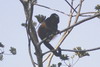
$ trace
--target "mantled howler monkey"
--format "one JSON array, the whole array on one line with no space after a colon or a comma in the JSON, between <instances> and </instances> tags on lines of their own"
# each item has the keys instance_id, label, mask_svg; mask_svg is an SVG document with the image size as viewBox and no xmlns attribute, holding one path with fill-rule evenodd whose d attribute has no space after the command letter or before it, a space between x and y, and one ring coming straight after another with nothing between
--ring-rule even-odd
<instances>
[{"instance_id":1,"label":"mantled howler monkey","mask_svg":"<svg viewBox=\"0 0 100 67\"><path fill-rule=\"evenodd\" d=\"M60 57L61 55L61 51L60 47L56 50L58 51L52 51L53 49L54 50L53 46L49 43L50 41L54 36L48 37L51 35L55 34L56 32L60 32L58 30L59 16L57 14L53 13L54 14L50 14L52 15L45 20L43 21L45 22L42 22L38 30L38 34L41 39L42 40L47 37L48 39L47 40L43 42L46 47L49 48L53 53L54 55Z\"/></svg>"}]
</instances>

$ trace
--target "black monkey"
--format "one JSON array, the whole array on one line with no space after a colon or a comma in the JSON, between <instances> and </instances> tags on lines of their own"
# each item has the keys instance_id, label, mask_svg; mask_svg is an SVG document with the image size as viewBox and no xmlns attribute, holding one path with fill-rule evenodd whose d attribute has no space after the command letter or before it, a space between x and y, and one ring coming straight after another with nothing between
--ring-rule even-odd
<instances>
[{"instance_id":1,"label":"black monkey","mask_svg":"<svg viewBox=\"0 0 100 67\"><path fill-rule=\"evenodd\" d=\"M51 16L49 17L46 20L44 20L44 22L41 23L40 27L39 27L39 29L38 29L38 34L42 41L44 38L48 37L48 40L45 41L43 42L46 47L49 48L50 50L54 50L54 48L52 47L52 45L49 43L50 41L54 37L54 35L56 32L60 32L58 31L59 16L56 14L55 13L51 14ZM58 49L57 51L52 51L55 56L59 56L60 57L61 56L61 50L60 47ZM52 36L50 36L51 34ZM50 37L49 36L50 36Z\"/></svg>"}]
</instances>

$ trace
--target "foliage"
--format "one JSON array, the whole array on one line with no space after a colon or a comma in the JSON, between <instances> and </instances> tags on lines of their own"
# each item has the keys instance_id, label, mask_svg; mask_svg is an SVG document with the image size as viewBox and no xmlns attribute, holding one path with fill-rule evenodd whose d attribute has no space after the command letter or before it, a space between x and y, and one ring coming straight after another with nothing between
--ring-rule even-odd
<instances>
[{"instance_id":1,"label":"foliage","mask_svg":"<svg viewBox=\"0 0 100 67\"><path fill-rule=\"evenodd\" d=\"M52 66L50 67L56 67L56 64L52 64Z\"/></svg>"},{"instance_id":2,"label":"foliage","mask_svg":"<svg viewBox=\"0 0 100 67\"><path fill-rule=\"evenodd\" d=\"M57 64L53 64L49 67L61 67L62 63L60 61L57 66Z\"/></svg>"},{"instance_id":3,"label":"foliage","mask_svg":"<svg viewBox=\"0 0 100 67\"><path fill-rule=\"evenodd\" d=\"M63 55L65 54L61 55L60 59L64 60L68 60L68 58L69 60L68 55Z\"/></svg>"},{"instance_id":4,"label":"foliage","mask_svg":"<svg viewBox=\"0 0 100 67\"><path fill-rule=\"evenodd\" d=\"M28 24L24 23L20 24L25 27L27 27ZM32 23L35 27L37 24L37 23L32 21Z\"/></svg>"},{"instance_id":5,"label":"foliage","mask_svg":"<svg viewBox=\"0 0 100 67\"><path fill-rule=\"evenodd\" d=\"M0 47L4 48L4 46L0 41Z\"/></svg>"},{"instance_id":6,"label":"foliage","mask_svg":"<svg viewBox=\"0 0 100 67\"><path fill-rule=\"evenodd\" d=\"M95 10L96 8L97 12L96 14L99 14L100 12L100 7L99 3L96 7L95 5ZM100 16L97 17L100 19Z\"/></svg>"},{"instance_id":7,"label":"foliage","mask_svg":"<svg viewBox=\"0 0 100 67\"><path fill-rule=\"evenodd\" d=\"M3 59L3 54L0 54L0 61L4 60Z\"/></svg>"},{"instance_id":8,"label":"foliage","mask_svg":"<svg viewBox=\"0 0 100 67\"><path fill-rule=\"evenodd\" d=\"M77 56L80 58L84 57L84 56L90 56L89 53L86 52L86 51L82 51L83 49L81 47L77 47L73 49L78 51L75 52ZM85 50L85 49L84 50Z\"/></svg>"},{"instance_id":9,"label":"foliage","mask_svg":"<svg viewBox=\"0 0 100 67\"><path fill-rule=\"evenodd\" d=\"M11 46L9 51L14 55L16 55L16 48L12 47Z\"/></svg>"},{"instance_id":10,"label":"foliage","mask_svg":"<svg viewBox=\"0 0 100 67\"><path fill-rule=\"evenodd\" d=\"M60 67L62 64L60 61L58 64L58 67Z\"/></svg>"},{"instance_id":11,"label":"foliage","mask_svg":"<svg viewBox=\"0 0 100 67\"><path fill-rule=\"evenodd\" d=\"M11 54L6 54L4 50L4 46L0 41L0 62L1 60L2 62L4 55L16 55L16 48L12 47L10 47L9 52L10 50Z\"/></svg>"},{"instance_id":12,"label":"foliage","mask_svg":"<svg viewBox=\"0 0 100 67\"><path fill-rule=\"evenodd\" d=\"M37 19L39 23L43 22L44 20L45 22L46 16L42 15L39 14L39 15L34 16L37 18Z\"/></svg>"},{"instance_id":13,"label":"foliage","mask_svg":"<svg viewBox=\"0 0 100 67\"><path fill-rule=\"evenodd\" d=\"M95 5L95 9L99 11L100 11L100 6L99 3L96 7Z\"/></svg>"}]
</instances>

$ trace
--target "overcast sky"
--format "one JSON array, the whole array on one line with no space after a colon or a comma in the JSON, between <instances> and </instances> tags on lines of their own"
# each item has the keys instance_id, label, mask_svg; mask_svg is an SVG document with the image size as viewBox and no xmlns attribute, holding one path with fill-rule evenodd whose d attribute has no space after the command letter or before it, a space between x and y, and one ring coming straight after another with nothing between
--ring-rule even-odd
<instances>
[{"instance_id":1,"label":"overcast sky","mask_svg":"<svg viewBox=\"0 0 100 67\"><path fill-rule=\"evenodd\" d=\"M27 42L27 38L25 28L20 25L25 22L25 17L23 7L19 0L1 0L0 3L0 42L2 42L5 46L5 48L4 49L7 54L9 54L9 49L11 46L16 48L17 50L17 55L13 56L14 55L4 55L4 57L3 61L0 61L0 67L32 67L32 66L28 52ZM85 49L89 49L93 48L100 47L100 19L96 18L91 20L90 20L74 28L70 34L63 43L62 42L61 48L66 49L73 49L75 47L80 46ZM100 65L100 50L96 50L98 51L89 52L90 56L88 57L81 58L74 67L99 67ZM54 11L50 10L37 6L36 7L35 5L34 10L33 20L37 22L36 18L34 18L34 15L41 14L46 15L47 17L51 15L49 14L56 13L60 16L59 30L62 30L66 28L68 20L68 16L62 14ZM69 8L70 8L68 4L63 0L38 0L38 3L52 8L60 10L68 14L69 12ZM98 0L85 0L83 4L82 11L80 12L90 12L95 11L94 7L98 4L100 4L100 1ZM55 46L58 40L60 39L61 35L57 35L57 36L51 43ZM53 63L57 64L57 61L62 61L58 58L54 57L52 64ZM47 51L48 49L44 46L42 44L42 48L43 52ZM73 0L76 1L74 5L76 6L79 1L80 0ZM74 53L66 52L66 54L71 55ZM34 54L34 47L32 47L33 49L33 56ZM37 30L38 28L38 24L36 28ZM80 18L79 20L83 19L84 18ZM65 67L64 65L61 67ZM34 58L36 58L35 55ZM74 19L73 20L74 22ZM43 50L44 49L46 50ZM35 60L36 62L36 59Z\"/></svg>"}]
</instances>

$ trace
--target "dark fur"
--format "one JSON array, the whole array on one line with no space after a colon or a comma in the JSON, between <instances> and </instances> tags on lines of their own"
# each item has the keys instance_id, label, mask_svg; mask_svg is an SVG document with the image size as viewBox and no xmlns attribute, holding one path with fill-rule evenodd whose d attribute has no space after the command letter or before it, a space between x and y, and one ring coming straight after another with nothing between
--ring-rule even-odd
<instances>
[{"instance_id":1,"label":"dark fur","mask_svg":"<svg viewBox=\"0 0 100 67\"><path fill-rule=\"evenodd\" d=\"M52 35L57 32L58 32L58 29L59 17L57 14L54 13L49 17L42 23L41 24L41 25L38 30L38 34L41 39L42 40L47 37L48 37L48 40L47 40L43 42L45 46L51 50L55 50L54 49L50 43L48 42L55 36L49 37L52 33ZM53 52L55 56L60 56L61 54L61 49L59 47L57 51L51 51Z\"/></svg>"}]
</instances>

